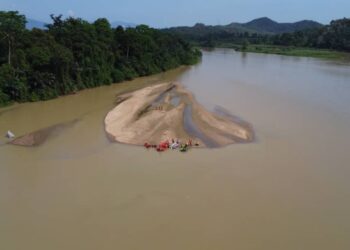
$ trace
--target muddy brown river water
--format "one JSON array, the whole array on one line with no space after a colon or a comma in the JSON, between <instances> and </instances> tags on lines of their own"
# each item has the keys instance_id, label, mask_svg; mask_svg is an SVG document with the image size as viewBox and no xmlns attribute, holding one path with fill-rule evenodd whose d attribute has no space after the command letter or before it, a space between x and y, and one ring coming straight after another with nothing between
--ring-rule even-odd
<instances>
[{"instance_id":1,"label":"muddy brown river water","mask_svg":"<svg viewBox=\"0 0 350 250\"><path fill-rule=\"evenodd\" d=\"M8 129L19 135L57 124L73 121L77 122L48 138L44 144L32 148L4 145L6 138L0 138L0 250L49 250L167 249L214 250L223 249L309 249L350 249L350 63L284 56L241 53L223 49L203 53L203 61L198 65L124 83L82 91L77 94L43 102L20 104L0 110L0 133L4 135ZM103 118L112 107L117 93L159 82L178 80L195 94L198 101L213 111L217 105L252 124L256 134L256 143L233 145L218 149L196 149L184 154L177 152L156 153L143 148L110 143L103 129Z\"/></svg>"}]
</instances>

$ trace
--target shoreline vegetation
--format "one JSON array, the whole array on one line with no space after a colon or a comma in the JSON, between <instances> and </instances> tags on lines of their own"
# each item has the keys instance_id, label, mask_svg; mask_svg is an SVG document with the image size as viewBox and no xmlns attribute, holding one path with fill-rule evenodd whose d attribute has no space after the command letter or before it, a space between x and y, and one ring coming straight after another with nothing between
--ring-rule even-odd
<instances>
[{"instance_id":1,"label":"shoreline vegetation","mask_svg":"<svg viewBox=\"0 0 350 250\"><path fill-rule=\"evenodd\" d=\"M140 25L133 28L126 28L120 27L112 28L107 19L101 18L91 23L79 18L70 17L63 20L62 15L57 16L51 15L52 23L47 25L45 29L35 29L29 30L25 28L26 17L15 11L0 11L0 107L16 102L28 102L52 99L64 95L71 94L83 89L96 87L131 80L137 77L152 75L176 68L182 65L191 65L197 63L201 57L201 52L179 36L172 34L167 34L159 30L151 28L145 25Z\"/></svg>"},{"instance_id":2,"label":"shoreline vegetation","mask_svg":"<svg viewBox=\"0 0 350 250\"><path fill-rule=\"evenodd\" d=\"M116 102L116 107L111 110L105 117L105 130L110 140L116 142L140 146L145 145L157 145L162 142L170 142L173 140L179 140L181 144L189 140L201 147L210 147L208 148L220 147L235 143L245 143L254 141L254 132L250 125L221 108L213 112L209 112L195 100L194 96L179 83L164 83L151 86L118 96Z\"/></svg>"},{"instance_id":3,"label":"shoreline vegetation","mask_svg":"<svg viewBox=\"0 0 350 250\"><path fill-rule=\"evenodd\" d=\"M345 52L333 50L302 47L287 46L267 45L248 45L243 48L242 45L236 44L220 44L215 47L218 48L230 48L240 52L246 52L267 54L271 54L288 56L305 57L316 58L330 60L339 60L350 61L350 52Z\"/></svg>"},{"instance_id":4,"label":"shoreline vegetation","mask_svg":"<svg viewBox=\"0 0 350 250\"><path fill-rule=\"evenodd\" d=\"M191 27L175 27L162 30L167 33L179 35L187 41L196 46L204 48L232 48L238 51L260 53L294 56L313 57L317 58L339 60L350 60L350 18L345 18L332 21L327 25L323 25L310 21L306 21L298 22L293 24L279 23L267 18L260 18L245 24L232 23L227 25L218 25L214 26L201 24L197 24ZM287 25L290 29L286 29Z\"/></svg>"}]
</instances>

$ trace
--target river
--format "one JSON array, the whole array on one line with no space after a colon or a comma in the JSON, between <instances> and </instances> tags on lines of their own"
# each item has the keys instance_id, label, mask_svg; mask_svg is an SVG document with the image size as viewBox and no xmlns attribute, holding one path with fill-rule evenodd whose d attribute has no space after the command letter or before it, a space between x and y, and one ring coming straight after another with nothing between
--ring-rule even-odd
<instances>
[{"instance_id":1,"label":"river","mask_svg":"<svg viewBox=\"0 0 350 250\"><path fill-rule=\"evenodd\" d=\"M0 110L0 134L5 134L8 129L19 135L59 123L73 121L78 121L51 137L41 146L30 148L6 145L4 136L0 140L0 223L0 248L8 250L21 249L33 250L146 249L189 249L193 250L216 249L327 249L348 250L350 246L350 63L295 57L235 52L227 49L218 49L204 52L202 62L194 66L181 68L161 74L137 79L129 82L82 91L76 94L42 102L19 104ZM103 128L103 118L112 107L117 93L164 81L179 81L194 93L198 101L210 109L220 106L253 125L256 135L255 143L233 145L216 149L196 149L184 154L179 152L158 153L135 147L109 142Z\"/></svg>"}]
</instances>

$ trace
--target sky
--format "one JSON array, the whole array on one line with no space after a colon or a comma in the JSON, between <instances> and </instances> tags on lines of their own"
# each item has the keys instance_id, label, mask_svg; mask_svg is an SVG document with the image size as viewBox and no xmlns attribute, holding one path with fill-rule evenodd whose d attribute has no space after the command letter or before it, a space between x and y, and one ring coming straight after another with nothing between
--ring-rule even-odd
<instances>
[{"instance_id":1,"label":"sky","mask_svg":"<svg viewBox=\"0 0 350 250\"><path fill-rule=\"evenodd\" d=\"M29 18L47 22L50 20L49 14L62 14L65 16L70 16L79 17L91 21L101 17L107 17L111 22L116 21L130 22L137 24L146 24L157 28L175 26L191 26L198 22L212 25L223 24L227 24L233 22L246 22L259 17L268 17L279 22L293 22L303 20L314 20L326 24L332 20L350 16L350 0L216 0L212 1L206 0L0 0L0 10L17 10Z\"/></svg>"}]
</instances>

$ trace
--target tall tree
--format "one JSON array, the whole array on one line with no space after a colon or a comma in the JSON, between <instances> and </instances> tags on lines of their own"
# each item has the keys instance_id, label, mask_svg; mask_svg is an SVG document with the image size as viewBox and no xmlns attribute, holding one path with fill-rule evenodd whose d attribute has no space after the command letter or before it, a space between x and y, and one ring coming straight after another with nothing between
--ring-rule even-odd
<instances>
[{"instance_id":1,"label":"tall tree","mask_svg":"<svg viewBox=\"0 0 350 250\"><path fill-rule=\"evenodd\" d=\"M1 39L6 39L8 44L8 64L11 65L11 55L13 47L14 44L18 35L25 30L25 28L26 20L24 15L18 15L20 14L16 11L11 11L7 12L3 11L0 11L0 33L2 37Z\"/></svg>"}]
</instances>

